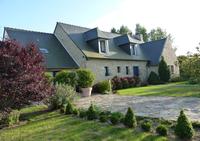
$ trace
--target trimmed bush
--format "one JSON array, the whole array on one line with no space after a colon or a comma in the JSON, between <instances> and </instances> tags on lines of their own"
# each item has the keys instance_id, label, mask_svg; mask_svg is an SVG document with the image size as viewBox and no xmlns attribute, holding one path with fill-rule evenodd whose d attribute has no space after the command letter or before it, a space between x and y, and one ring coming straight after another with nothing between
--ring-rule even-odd
<instances>
[{"instance_id":1,"label":"trimmed bush","mask_svg":"<svg viewBox=\"0 0 200 141\"><path fill-rule=\"evenodd\" d=\"M189 82L188 80L189 84L198 84L199 83L198 78L194 78L193 77L189 78Z\"/></svg>"},{"instance_id":2,"label":"trimmed bush","mask_svg":"<svg viewBox=\"0 0 200 141\"><path fill-rule=\"evenodd\" d=\"M80 118L84 118L87 117L87 111L83 109L79 109L79 116Z\"/></svg>"},{"instance_id":3,"label":"trimmed bush","mask_svg":"<svg viewBox=\"0 0 200 141\"><path fill-rule=\"evenodd\" d=\"M158 71L160 80L164 82L168 82L170 78L170 72L166 62L165 63L164 57L162 57L158 67Z\"/></svg>"},{"instance_id":4,"label":"trimmed bush","mask_svg":"<svg viewBox=\"0 0 200 141\"><path fill-rule=\"evenodd\" d=\"M71 102L68 102L68 103L65 110L65 114L73 114L74 110L74 107Z\"/></svg>"},{"instance_id":5,"label":"trimmed bush","mask_svg":"<svg viewBox=\"0 0 200 141\"><path fill-rule=\"evenodd\" d=\"M68 74L68 71L64 70L63 70L59 72L58 72L55 77L54 80L54 82L60 84L64 84L68 83L68 76L67 78Z\"/></svg>"},{"instance_id":6,"label":"trimmed bush","mask_svg":"<svg viewBox=\"0 0 200 141\"><path fill-rule=\"evenodd\" d=\"M153 85L160 84L160 80L159 77L155 72L151 71L151 72L148 79L148 83Z\"/></svg>"},{"instance_id":7,"label":"trimmed bush","mask_svg":"<svg viewBox=\"0 0 200 141\"><path fill-rule=\"evenodd\" d=\"M168 132L167 127L163 125L159 125L156 129L156 133L157 133L161 136L167 136Z\"/></svg>"},{"instance_id":8,"label":"trimmed bush","mask_svg":"<svg viewBox=\"0 0 200 141\"><path fill-rule=\"evenodd\" d=\"M122 77L124 78L121 78L122 87L125 88L129 88L130 87L128 79L126 77Z\"/></svg>"},{"instance_id":9,"label":"trimmed bush","mask_svg":"<svg viewBox=\"0 0 200 141\"><path fill-rule=\"evenodd\" d=\"M120 123L123 118L124 117L122 113L118 112L115 112L111 114L110 118L110 122L114 125L115 125L119 123Z\"/></svg>"},{"instance_id":10,"label":"trimmed bush","mask_svg":"<svg viewBox=\"0 0 200 141\"><path fill-rule=\"evenodd\" d=\"M78 71L77 69L78 79L78 86L82 88L87 88L92 86L95 78L94 74L89 70L85 69L79 69Z\"/></svg>"},{"instance_id":11,"label":"trimmed bush","mask_svg":"<svg viewBox=\"0 0 200 141\"><path fill-rule=\"evenodd\" d=\"M129 107L125 116L124 121L124 125L129 128L136 127L137 125L136 117L135 116L131 108Z\"/></svg>"},{"instance_id":12,"label":"trimmed bush","mask_svg":"<svg viewBox=\"0 0 200 141\"><path fill-rule=\"evenodd\" d=\"M69 100L69 102L73 102L73 101L76 95L76 93L73 87L63 84L56 84L55 89L55 94L49 98L49 108L53 110L58 109L62 107L68 103Z\"/></svg>"},{"instance_id":13,"label":"trimmed bush","mask_svg":"<svg viewBox=\"0 0 200 141\"><path fill-rule=\"evenodd\" d=\"M93 92L105 94L106 93L110 93L111 91L111 84L109 80L105 80L103 81L102 81L98 83L93 86Z\"/></svg>"},{"instance_id":14,"label":"trimmed bush","mask_svg":"<svg viewBox=\"0 0 200 141\"><path fill-rule=\"evenodd\" d=\"M93 104L92 103L88 109L87 114L87 119L89 120L93 120L98 118L98 113Z\"/></svg>"},{"instance_id":15,"label":"trimmed bush","mask_svg":"<svg viewBox=\"0 0 200 141\"><path fill-rule=\"evenodd\" d=\"M20 112L21 111L15 110L14 110L9 113L4 113L1 118L0 121L0 125L9 126L11 126L18 123L19 122Z\"/></svg>"},{"instance_id":16,"label":"trimmed bush","mask_svg":"<svg viewBox=\"0 0 200 141\"><path fill-rule=\"evenodd\" d=\"M149 121L144 121L143 123L142 121L141 128L146 132L147 132L151 131L152 125L153 124Z\"/></svg>"},{"instance_id":17,"label":"trimmed bush","mask_svg":"<svg viewBox=\"0 0 200 141\"><path fill-rule=\"evenodd\" d=\"M109 119L109 117L111 113L110 111L104 111L99 114L99 118L100 122L107 122Z\"/></svg>"},{"instance_id":18,"label":"trimmed bush","mask_svg":"<svg viewBox=\"0 0 200 141\"><path fill-rule=\"evenodd\" d=\"M182 109L178 118L176 127L175 128L175 133L178 137L186 139L190 139L192 138L194 134L194 130L192 125L191 123L185 114L183 110Z\"/></svg>"}]
</instances>

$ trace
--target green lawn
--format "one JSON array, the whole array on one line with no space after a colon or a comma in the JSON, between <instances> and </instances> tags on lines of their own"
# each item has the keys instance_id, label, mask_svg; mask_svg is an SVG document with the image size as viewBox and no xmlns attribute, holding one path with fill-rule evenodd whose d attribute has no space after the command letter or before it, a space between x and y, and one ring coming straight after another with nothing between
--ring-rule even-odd
<instances>
[{"instance_id":1,"label":"green lawn","mask_svg":"<svg viewBox=\"0 0 200 141\"><path fill-rule=\"evenodd\" d=\"M127 95L144 96L177 96L175 97L182 96L187 96L196 97L200 97L200 85L191 85L186 82L178 82L176 83L172 83L160 85L149 86L143 87L130 88L126 89L118 90L117 93L121 95Z\"/></svg>"},{"instance_id":2,"label":"green lawn","mask_svg":"<svg viewBox=\"0 0 200 141\"><path fill-rule=\"evenodd\" d=\"M62 115L58 112L54 111L55 112L51 112L45 111L45 106L35 106L37 107L27 108L22 110L23 116L29 122L18 125L20 126L0 130L0 141L125 141L164 141L168 140L164 137L155 136L150 133L146 133L139 131L134 131L131 129L122 128L105 124L95 121L88 121L74 117L70 116Z\"/></svg>"}]
</instances>

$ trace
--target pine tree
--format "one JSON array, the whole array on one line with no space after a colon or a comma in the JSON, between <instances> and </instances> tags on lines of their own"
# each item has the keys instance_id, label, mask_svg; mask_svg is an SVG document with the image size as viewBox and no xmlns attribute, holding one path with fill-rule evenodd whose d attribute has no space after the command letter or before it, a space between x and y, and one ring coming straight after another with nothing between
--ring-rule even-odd
<instances>
[{"instance_id":1,"label":"pine tree","mask_svg":"<svg viewBox=\"0 0 200 141\"><path fill-rule=\"evenodd\" d=\"M137 125L137 123L136 118L131 108L129 107L125 116L124 123L125 126L130 128L138 126Z\"/></svg>"},{"instance_id":2,"label":"pine tree","mask_svg":"<svg viewBox=\"0 0 200 141\"><path fill-rule=\"evenodd\" d=\"M181 138L190 139L192 138L194 134L194 130L192 125L190 121L189 120L186 115L185 115L183 110L182 109L178 118L176 127L175 128L175 134Z\"/></svg>"},{"instance_id":3,"label":"pine tree","mask_svg":"<svg viewBox=\"0 0 200 141\"><path fill-rule=\"evenodd\" d=\"M159 65L158 70L159 76L161 81L166 82L168 82L170 78L170 72L168 67L164 59L164 57L162 57L160 62Z\"/></svg>"}]
</instances>

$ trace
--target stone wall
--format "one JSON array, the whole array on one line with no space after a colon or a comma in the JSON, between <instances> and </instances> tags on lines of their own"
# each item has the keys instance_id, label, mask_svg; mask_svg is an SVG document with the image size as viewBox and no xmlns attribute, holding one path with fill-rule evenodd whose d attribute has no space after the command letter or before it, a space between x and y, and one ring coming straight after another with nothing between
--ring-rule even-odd
<instances>
[{"instance_id":1,"label":"stone wall","mask_svg":"<svg viewBox=\"0 0 200 141\"><path fill-rule=\"evenodd\" d=\"M170 41L168 40L167 39L165 46L163 50L162 56L163 56L168 66L169 65L173 65L174 67L174 71L173 75L171 72L171 77L173 77L180 76L179 67L178 60L175 53L174 48L173 50L172 45Z\"/></svg>"},{"instance_id":2,"label":"stone wall","mask_svg":"<svg viewBox=\"0 0 200 141\"><path fill-rule=\"evenodd\" d=\"M138 66L139 68L139 76L142 81L145 81L147 78L148 77L146 63L148 62L144 61L129 61L113 60L93 59L89 59L86 63L86 68L90 69L91 70L95 73L96 77L95 83L96 82L101 81L106 79L110 79L114 77L115 76L123 77L130 76L128 77L133 76L133 66ZM109 67L109 71L110 75L109 76L105 76L105 66L107 66ZM127 76L126 71L126 66L130 67L129 68L129 73ZM121 71L119 74L117 71L117 67L120 66L121 70Z\"/></svg>"}]
</instances>

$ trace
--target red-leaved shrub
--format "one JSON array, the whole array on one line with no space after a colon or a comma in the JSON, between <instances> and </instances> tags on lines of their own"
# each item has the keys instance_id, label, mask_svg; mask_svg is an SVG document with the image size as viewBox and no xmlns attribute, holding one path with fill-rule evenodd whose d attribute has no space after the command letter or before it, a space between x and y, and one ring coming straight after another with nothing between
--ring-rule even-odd
<instances>
[{"instance_id":1,"label":"red-leaved shrub","mask_svg":"<svg viewBox=\"0 0 200 141\"><path fill-rule=\"evenodd\" d=\"M25 105L30 103L32 101L39 101L47 97L52 94L53 90L50 84L44 76L44 60L42 55L37 47L33 44L29 44L24 47L15 41L9 41L0 41L0 111L4 111L11 108L18 109Z\"/></svg>"}]
</instances>

